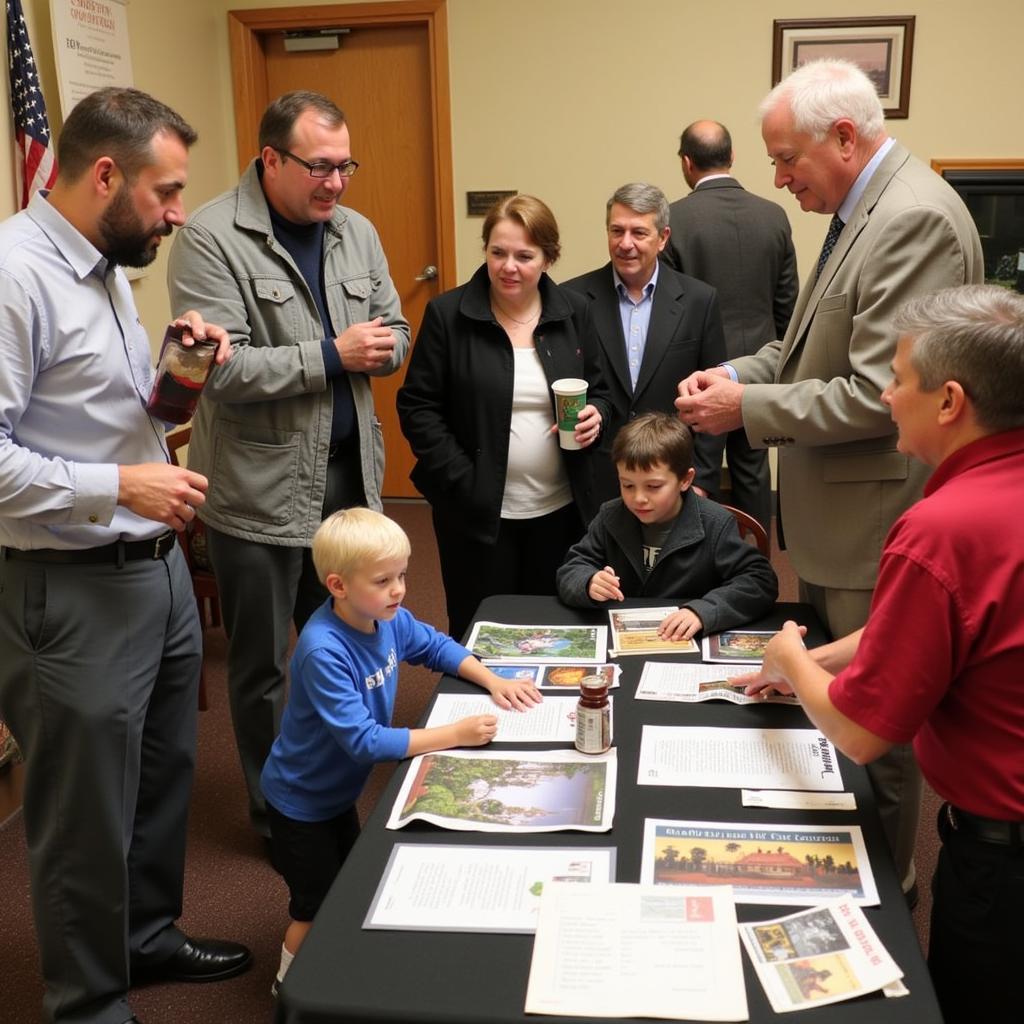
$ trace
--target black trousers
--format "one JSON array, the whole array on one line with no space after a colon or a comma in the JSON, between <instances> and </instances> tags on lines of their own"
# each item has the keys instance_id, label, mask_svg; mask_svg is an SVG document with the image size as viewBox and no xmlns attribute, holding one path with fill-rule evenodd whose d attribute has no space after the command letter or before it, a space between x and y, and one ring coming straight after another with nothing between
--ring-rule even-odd
<instances>
[{"instance_id":1,"label":"black trousers","mask_svg":"<svg viewBox=\"0 0 1024 1024\"><path fill-rule=\"evenodd\" d=\"M547 515L523 520L501 519L497 541L487 544L471 539L451 517L433 510L433 520L446 596L449 634L458 640L464 638L481 600L493 594L519 594L552 595L556 594L555 575L569 548L583 536L584 527L575 503Z\"/></svg>"},{"instance_id":2,"label":"black trousers","mask_svg":"<svg viewBox=\"0 0 1024 1024\"><path fill-rule=\"evenodd\" d=\"M952 829L942 808L937 825L942 843L932 887L933 897L928 964L946 1024L1011 1024L1022 1019L1019 973L1024 957L1024 845L1004 846L980 841Z\"/></svg>"}]
</instances>

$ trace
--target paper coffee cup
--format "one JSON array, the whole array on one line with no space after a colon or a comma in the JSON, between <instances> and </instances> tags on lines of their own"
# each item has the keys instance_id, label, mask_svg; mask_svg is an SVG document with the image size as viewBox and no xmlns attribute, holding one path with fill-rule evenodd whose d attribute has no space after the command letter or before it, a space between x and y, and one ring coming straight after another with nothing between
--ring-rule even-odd
<instances>
[{"instance_id":1,"label":"paper coffee cup","mask_svg":"<svg viewBox=\"0 0 1024 1024\"><path fill-rule=\"evenodd\" d=\"M576 440L574 434L579 414L586 404L588 381L575 378L563 378L552 383L551 387L555 396L556 414L559 431L559 442L562 449L576 450L582 447Z\"/></svg>"}]
</instances>

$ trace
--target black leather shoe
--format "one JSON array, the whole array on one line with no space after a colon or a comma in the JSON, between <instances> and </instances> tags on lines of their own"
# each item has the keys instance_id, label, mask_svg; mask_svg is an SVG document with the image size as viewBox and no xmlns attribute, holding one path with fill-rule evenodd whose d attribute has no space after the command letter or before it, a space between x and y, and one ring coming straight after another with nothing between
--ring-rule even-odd
<instances>
[{"instance_id":1,"label":"black leather shoe","mask_svg":"<svg viewBox=\"0 0 1024 1024\"><path fill-rule=\"evenodd\" d=\"M141 980L169 980L193 982L221 981L239 975L248 969L252 962L252 955L249 949L241 944L229 941L209 939L186 939L182 946L168 959L153 965L145 965L132 972Z\"/></svg>"}]
</instances>

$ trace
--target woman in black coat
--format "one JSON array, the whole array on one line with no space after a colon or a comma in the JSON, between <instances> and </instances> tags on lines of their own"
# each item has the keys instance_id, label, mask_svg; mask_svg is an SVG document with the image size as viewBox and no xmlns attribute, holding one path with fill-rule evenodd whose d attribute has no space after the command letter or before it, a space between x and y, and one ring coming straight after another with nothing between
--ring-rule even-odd
<instances>
[{"instance_id":1,"label":"woman in black coat","mask_svg":"<svg viewBox=\"0 0 1024 1024\"><path fill-rule=\"evenodd\" d=\"M435 298L427 307L397 402L400 424L417 460L410 478L431 504L447 601L450 634L458 638L466 631L481 599L494 593L555 594L555 572L595 512L589 451L608 412L606 392L596 358L585 300L554 285L545 271L559 256L558 227L547 205L532 196L517 195L498 202L483 222L485 263L466 284ZM559 378L583 378L588 382L587 403L580 413L574 434L579 450L560 448L550 385Z\"/></svg>"}]
</instances>

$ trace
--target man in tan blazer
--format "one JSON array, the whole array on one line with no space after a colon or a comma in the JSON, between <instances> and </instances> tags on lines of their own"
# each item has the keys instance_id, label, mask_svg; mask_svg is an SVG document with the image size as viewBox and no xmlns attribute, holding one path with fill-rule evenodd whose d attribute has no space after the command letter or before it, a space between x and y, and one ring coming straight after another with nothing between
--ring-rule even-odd
<instances>
[{"instance_id":1,"label":"man in tan blazer","mask_svg":"<svg viewBox=\"0 0 1024 1024\"><path fill-rule=\"evenodd\" d=\"M697 372L680 384L679 415L696 430L716 434L743 426L753 447L778 447L780 531L800 580L801 599L812 603L835 637L844 636L866 622L883 540L894 519L920 496L928 468L896 450L897 433L879 396L889 380L896 338L890 322L895 309L912 297L983 279L983 258L977 231L966 208L951 187L885 133L882 108L870 80L855 66L841 61L817 61L803 66L774 88L761 105L762 135L775 168L775 185L793 192L803 210L833 215L822 254L803 286L786 336L727 366ZM869 769L886 833L906 892L914 885L913 852L921 781L908 746L898 746Z\"/></svg>"}]
</instances>

